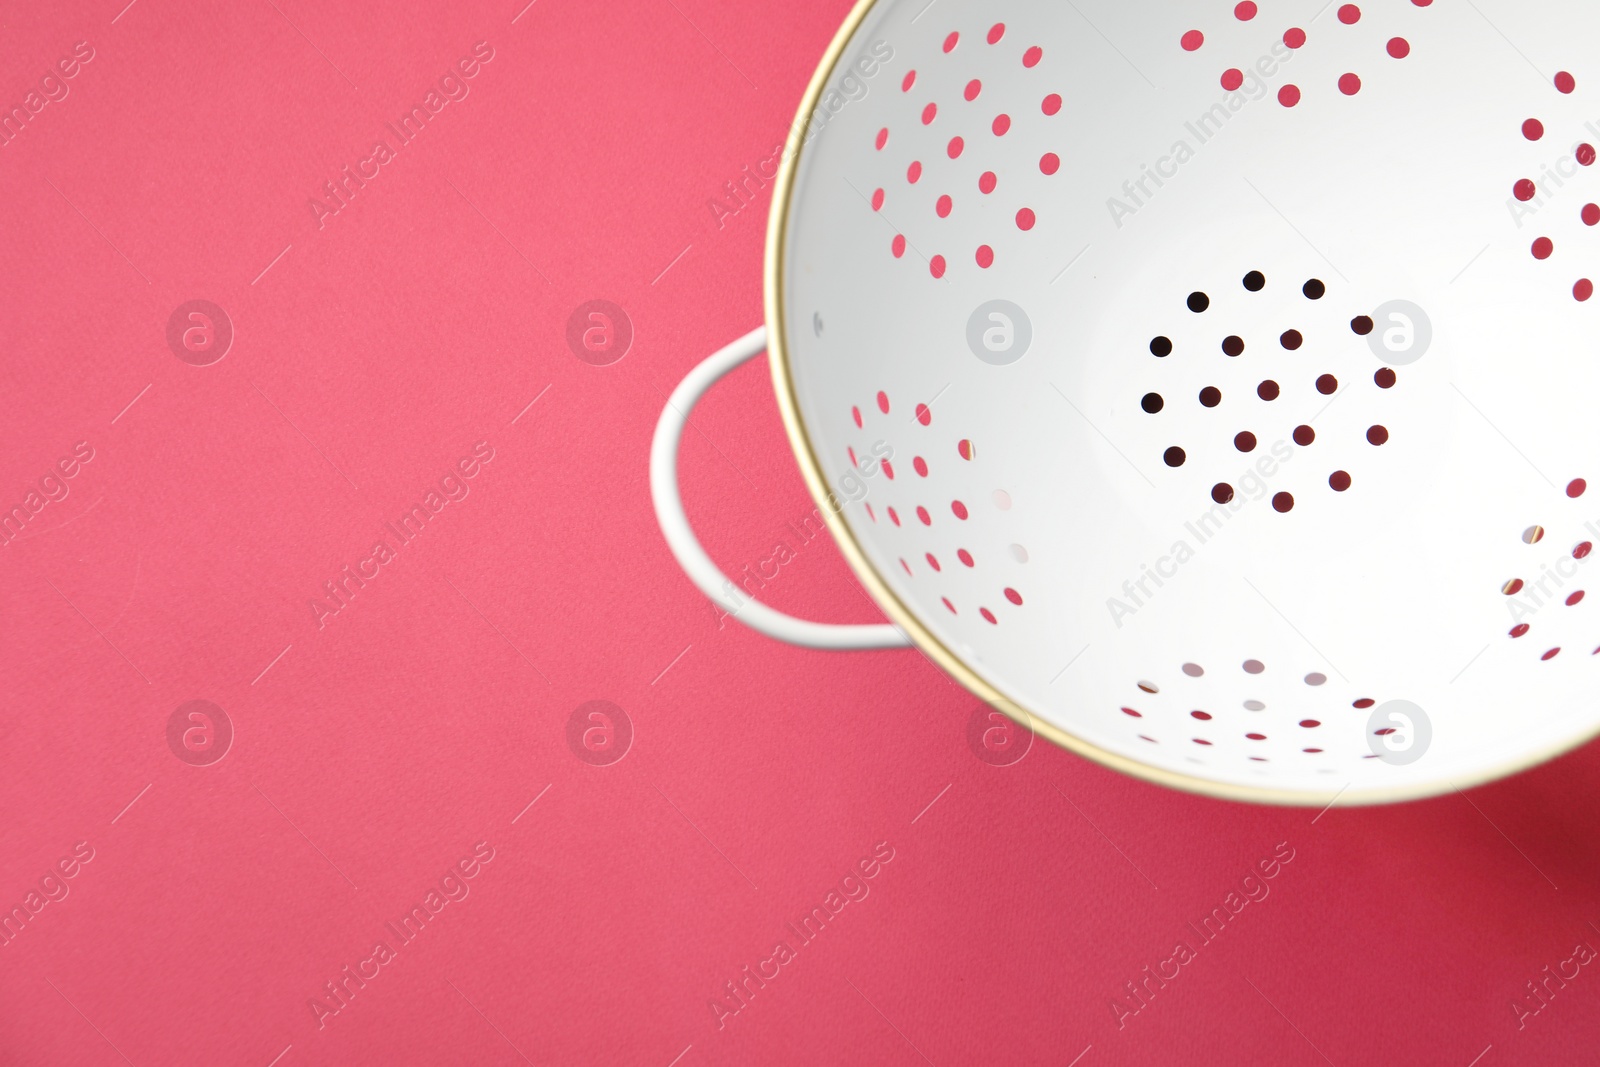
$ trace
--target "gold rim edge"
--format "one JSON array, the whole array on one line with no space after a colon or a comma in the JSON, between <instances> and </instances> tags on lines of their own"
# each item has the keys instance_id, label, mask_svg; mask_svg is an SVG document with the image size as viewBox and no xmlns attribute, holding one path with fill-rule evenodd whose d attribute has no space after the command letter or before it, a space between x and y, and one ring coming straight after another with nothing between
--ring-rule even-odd
<instances>
[{"instance_id":1,"label":"gold rim edge","mask_svg":"<svg viewBox=\"0 0 1600 1067\"><path fill-rule=\"evenodd\" d=\"M1554 759L1600 736L1600 723L1573 740L1557 743L1517 761L1455 780L1314 794L1272 788L1232 785L1147 765L1102 748L1036 717L970 668L927 629L876 572L841 513L835 513L827 502L829 491L820 462L802 421L786 351L783 300L783 270L788 214L805 130L838 60L876 0L858 0L832 40L808 85L787 138L773 193L764 256L764 302L770 370L785 430L807 487L839 549L881 610L937 665L972 694L1058 746L1108 768L1143 781L1210 798L1297 807L1374 805L1424 799L1495 781Z\"/></svg>"}]
</instances>

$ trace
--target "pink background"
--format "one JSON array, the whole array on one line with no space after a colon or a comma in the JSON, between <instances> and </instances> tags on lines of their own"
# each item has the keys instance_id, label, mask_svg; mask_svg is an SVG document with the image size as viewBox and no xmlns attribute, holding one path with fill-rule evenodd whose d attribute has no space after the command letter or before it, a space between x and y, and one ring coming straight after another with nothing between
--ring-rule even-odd
<instances>
[{"instance_id":1,"label":"pink background","mask_svg":"<svg viewBox=\"0 0 1600 1067\"><path fill-rule=\"evenodd\" d=\"M18 908L79 841L94 854L0 951L0 1062L7 1064L771 1064L1514 1063L1579 1062L1600 1038L1600 977L1588 965L1520 1028L1513 1000L1584 941L1600 947L1595 748L1473 794L1379 810L1278 810L1215 802L1142 785L1040 744L1012 767L980 762L965 740L974 701L915 652L833 655L784 648L718 616L679 573L656 530L645 478L650 433L667 393L698 358L757 324L767 195L721 225L707 202L775 145L847 5L648 0L616 6L554 0L322 6L297 0L211 5L115 1L11 6L0 34L0 103L19 102L81 40L95 55L0 153L0 504L9 509L82 440L94 456L0 553L0 909ZM762 560L811 507L785 442L764 367L739 370L698 411L682 454L687 505L714 556L730 570ZM479 40L494 50L468 87L320 230L307 202ZM309 602L481 440L494 459L322 629ZM768 588L775 606L833 622L879 618L831 544L810 542ZM237 332L226 358L202 368L178 360L165 343L168 315L194 297L221 305ZM572 309L593 298L620 304L636 330L626 358L600 368L575 359L564 338ZM568 716L596 698L624 708L636 736L621 762L593 767L567 745ZM236 733L225 759L193 767L168 747L167 720L192 698L220 705ZM494 855L410 945L386 930L481 841ZM882 841L894 855L811 944L786 930ZM1276 850L1294 855L1210 945L1190 930ZM1111 1001L1183 939L1196 957L1121 1026ZM796 955L734 1015L709 1005L782 939ZM381 939L396 951L335 1015L308 1005Z\"/></svg>"}]
</instances>

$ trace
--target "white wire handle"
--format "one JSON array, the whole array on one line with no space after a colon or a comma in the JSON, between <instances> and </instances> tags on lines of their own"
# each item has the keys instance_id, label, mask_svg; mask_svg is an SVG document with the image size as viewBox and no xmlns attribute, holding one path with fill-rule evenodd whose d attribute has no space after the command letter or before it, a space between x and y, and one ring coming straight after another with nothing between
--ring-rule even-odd
<instances>
[{"instance_id":1,"label":"white wire handle","mask_svg":"<svg viewBox=\"0 0 1600 1067\"><path fill-rule=\"evenodd\" d=\"M892 624L860 625L833 625L801 620L778 611L740 593L734 583L724 575L698 542L683 508L677 477L677 453L689 414L708 389L730 371L766 350L766 327L759 327L700 362L679 384L669 398L654 433L650 459L651 492L657 518L669 548L690 580L727 614L760 633L794 645L823 650L857 650L910 647L910 639Z\"/></svg>"}]
</instances>

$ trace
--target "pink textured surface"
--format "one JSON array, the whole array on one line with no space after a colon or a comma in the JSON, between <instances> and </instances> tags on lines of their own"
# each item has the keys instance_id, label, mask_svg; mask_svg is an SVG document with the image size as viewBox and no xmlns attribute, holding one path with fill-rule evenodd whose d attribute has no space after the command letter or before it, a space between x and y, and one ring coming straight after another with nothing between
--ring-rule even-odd
<instances>
[{"instance_id":1,"label":"pink textured surface","mask_svg":"<svg viewBox=\"0 0 1600 1067\"><path fill-rule=\"evenodd\" d=\"M914 652L828 656L779 646L718 617L680 575L657 532L645 483L648 441L664 397L694 361L758 323L766 197L721 223L707 201L770 156L846 5L483 3L109 3L16 5L0 33L0 104L18 103L81 40L90 58L0 151L0 505L21 504L63 457L91 452L0 550L0 909L22 908L0 947L0 1064L731 1064L1578 1063L1600 1038L1600 979L1570 957L1600 942L1596 748L1467 796L1381 810L1279 811L1214 802L1135 783L1041 744L1008 768L976 760L965 739L974 701ZM702 405L683 451L686 501L712 555L731 570L795 549L767 591L776 607L835 622L878 619L833 547L791 532L811 512L760 365L739 371ZM493 55L339 213L319 220L307 204L480 41ZM636 334L620 363L591 367L567 350L567 317L591 298L622 305ZM193 367L167 349L167 317L196 297L222 306L236 331L225 359ZM632 750L609 767L581 762L566 739L574 708L613 700L633 722ZM219 763L190 766L168 746L168 718L194 698L222 707L236 734ZM493 455L405 546L386 528L481 443ZM338 613L319 621L309 602L383 538L398 550ZM874 850L891 856L808 944L789 929ZM390 931L461 860L469 870L412 942ZM1178 972L1135 1013L1112 1004L1148 968ZM1536 1015L1526 985L1548 967L1573 973ZM735 1013L724 983L774 973ZM325 989L347 967L372 975L337 1002ZM1229 918L1209 944L1191 928L1217 907Z\"/></svg>"}]
</instances>

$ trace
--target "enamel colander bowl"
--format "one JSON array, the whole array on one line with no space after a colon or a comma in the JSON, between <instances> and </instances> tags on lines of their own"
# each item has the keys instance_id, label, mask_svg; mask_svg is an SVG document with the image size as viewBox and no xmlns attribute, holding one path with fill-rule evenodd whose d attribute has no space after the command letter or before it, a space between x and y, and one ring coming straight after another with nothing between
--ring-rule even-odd
<instances>
[{"instance_id":1,"label":"enamel colander bowl","mask_svg":"<svg viewBox=\"0 0 1600 1067\"><path fill-rule=\"evenodd\" d=\"M916 645L988 704L1056 743L1135 775L1212 795L1285 803L1378 802L1446 792L1527 767L1584 741L1600 727L1600 580L1590 549L1600 537L1600 300L1600 167L1600 7L1561 2L1308 4L1102 0L1076 3L880 0L854 9L807 91L776 183L766 261L766 325L708 359L680 385L657 428L651 478L662 530L690 577L737 619L784 640L826 649ZM893 625L841 628L782 616L722 575L694 541L675 488L675 450L688 411L718 376L765 349L796 457L838 543Z\"/></svg>"}]
</instances>

